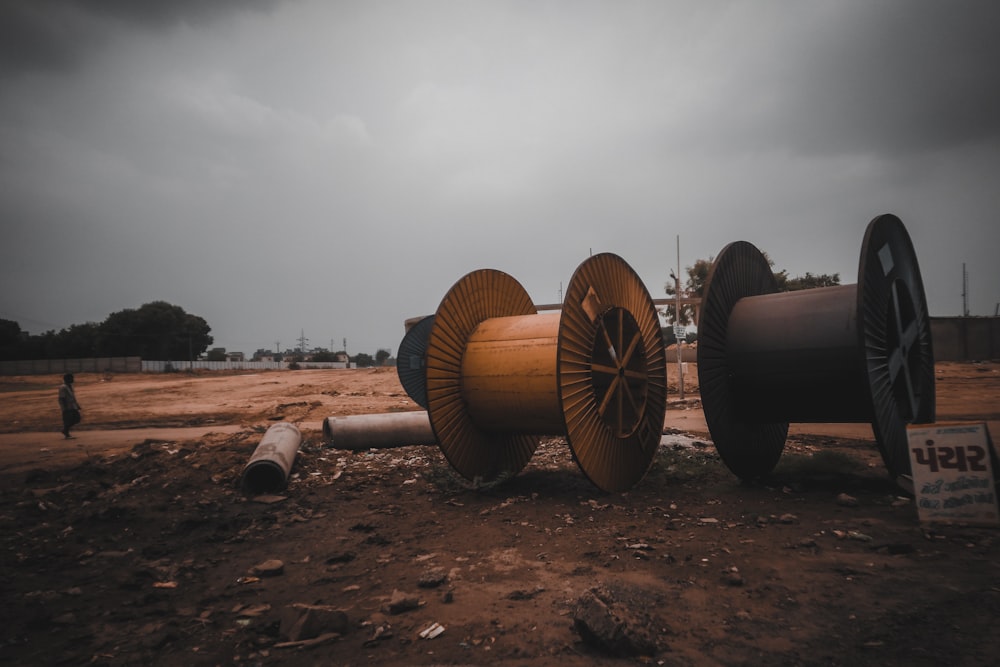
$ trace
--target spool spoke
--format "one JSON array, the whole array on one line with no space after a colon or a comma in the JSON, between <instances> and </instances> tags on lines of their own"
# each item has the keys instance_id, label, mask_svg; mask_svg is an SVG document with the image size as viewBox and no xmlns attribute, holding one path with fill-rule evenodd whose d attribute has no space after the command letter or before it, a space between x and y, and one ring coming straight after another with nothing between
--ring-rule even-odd
<instances>
[{"instance_id":1,"label":"spool spoke","mask_svg":"<svg viewBox=\"0 0 1000 667\"><path fill-rule=\"evenodd\" d=\"M632 389L628 382L621 382L620 385L622 389L620 393L626 398L627 398L632 409L637 412L641 409L641 405L638 399L633 393Z\"/></svg>"},{"instance_id":2,"label":"spool spoke","mask_svg":"<svg viewBox=\"0 0 1000 667\"><path fill-rule=\"evenodd\" d=\"M617 394L617 387L620 382L619 376L615 374L603 399L598 407L598 414L603 418L605 415L608 407Z\"/></svg>"},{"instance_id":3,"label":"spool spoke","mask_svg":"<svg viewBox=\"0 0 1000 667\"><path fill-rule=\"evenodd\" d=\"M641 342L641 338L637 331L631 338L628 347L622 357L620 365L621 368L626 368L631 360L633 355Z\"/></svg>"},{"instance_id":4,"label":"spool spoke","mask_svg":"<svg viewBox=\"0 0 1000 667\"><path fill-rule=\"evenodd\" d=\"M903 407L907 411L907 420L912 420L918 413L918 400L914 385L914 379L909 367L909 358L912 347L919 339L919 329L911 308L906 308L909 304L908 295L901 295L899 283L894 281L891 290L892 312L895 328L893 332L898 343L889 353L890 382L898 400L904 403Z\"/></svg>"},{"instance_id":5,"label":"spool spoke","mask_svg":"<svg viewBox=\"0 0 1000 667\"><path fill-rule=\"evenodd\" d=\"M645 410L648 373L646 368L642 334L631 315L623 308L613 308L604 312L595 324L593 356L590 363L591 376L594 382L598 416L617 438L627 438L633 433Z\"/></svg>"}]
</instances>

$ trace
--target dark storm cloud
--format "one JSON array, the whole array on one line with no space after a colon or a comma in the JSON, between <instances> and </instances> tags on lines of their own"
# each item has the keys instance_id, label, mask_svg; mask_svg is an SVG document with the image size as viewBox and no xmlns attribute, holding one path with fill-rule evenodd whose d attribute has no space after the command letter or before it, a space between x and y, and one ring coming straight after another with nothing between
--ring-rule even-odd
<instances>
[{"instance_id":1,"label":"dark storm cloud","mask_svg":"<svg viewBox=\"0 0 1000 667\"><path fill-rule=\"evenodd\" d=\"M273 6L277 0L183 0L155 1L133 0L5 0L0 6L0 77L27 71L60 71L72 69L89 53L106 42L121 22L151 29L169 27L184 23L197 23L214 20L241 10L264 10Z\"/></svg>"},{"instance_id":2,"label":"dark storm cloud","mask_svg":"<svg viewBox=\"0 0 1000 667\"><path fill-rule=\"evenodd\" d=\"M1000 43L995 34L1000 22L1000 3L979 1L948 2L896 0L888 2L856 4L822 13L813 33L800 36L809 49L787 55L795 59L787 88L789 112L796 142L811 152L853 152L898 154L917 153L1000 138L1000 86L996 86L996 67L1000 60Z\"/></svg>"}]
</instances>

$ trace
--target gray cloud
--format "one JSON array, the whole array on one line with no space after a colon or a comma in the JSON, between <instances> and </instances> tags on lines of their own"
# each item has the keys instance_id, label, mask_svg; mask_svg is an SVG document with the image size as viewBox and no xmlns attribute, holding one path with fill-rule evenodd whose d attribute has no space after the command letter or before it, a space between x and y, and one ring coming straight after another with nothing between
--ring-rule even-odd
<instances>
[{"instance_id":1,"label":"gray cloud","mask_svg":"<svg viewBox=\"0 0 1000 667\"><path fill-rule=\"evenodd\" d=\"M316 345L347 337L352 352L397 346L405 318L432 312L447 289L467 271L488 267L508 271L540 302L552 302L588 252L616 251L634 266L656 298L675 263L675 236L681 235L683 264L715 254L733 239L753 241L793 274L838 272L852 283L865 224L882 211L900 214L914 238L934 315L958 312L961 263L970 267L974 313L992 313L1000 274L990 253L999 241L995 179L1000 160L993 72L996 46L984 36L997 17L992 4L968 2L952 13L931 2L604 3L435 2L335 3L289 0L244 11L227 2L201 14L202 3L140 3L172 6L140 17L130 4L41 3L57 18L44 21L34 3L9 3L6 13L74 37L35 52L8 47L1 59L9 75L0 89L0 206L6 242L0 246L0 315L38 330L103 319L110 312L163 298L207 319L219 344L250 352L279 340L288 347L303 328Z\"/></svg>"},{"instance_id":2,"label":"gray cloud","mask_svg":"<svg viewBox=\"0 0 1000 667\"><path fill-rule=\"evenodd\" d=\"M71 71L94 51L102 48L123 24L141 26L150 30L173 27L183 24L220 20L226 16L243 11L265 10L273 6L278 0L214 0L207 2L196 0L171 0L166 2L118 0L5 0L0 7L0 75L39 71Z\"/></svg>"}]
</instances>

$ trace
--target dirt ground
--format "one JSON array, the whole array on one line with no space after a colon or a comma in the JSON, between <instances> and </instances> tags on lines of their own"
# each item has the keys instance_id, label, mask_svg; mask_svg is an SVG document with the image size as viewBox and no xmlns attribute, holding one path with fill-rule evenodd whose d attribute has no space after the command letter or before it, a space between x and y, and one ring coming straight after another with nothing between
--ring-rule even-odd
<instances>
[{"instance_id":1,"label":"dirt ground","mask_svg":"<svg viewBox=\"0 0 1000 667\"><path fill-rule=\"evenodd\" d=\"M0 377L0 663L7 665L548 665L641 664L664 665L994 665L1000 655L1000 545L996 528L919 525L914 502L889 483L867 425L794 425L779 468L763 483L743 484L723 467L709 442L692 373L679 402L673 366L664 441L646 478L627 494L600 493L579 472L562 437L547 437L523 473L497 487L475 491L455 477L435 446L349 452L329 447L319 430L323 417L418 409L402 390L394 370L279 371L255 374L78 375L76 390L84 412L76 441L58 434L57 376ZM1000 430L1000 363L937 365L938 420L989 421L995 439ZM287 490L246 498L237 481L266 428L280 420L296 423L304 436Z\"/></svg>"}]
</instances>

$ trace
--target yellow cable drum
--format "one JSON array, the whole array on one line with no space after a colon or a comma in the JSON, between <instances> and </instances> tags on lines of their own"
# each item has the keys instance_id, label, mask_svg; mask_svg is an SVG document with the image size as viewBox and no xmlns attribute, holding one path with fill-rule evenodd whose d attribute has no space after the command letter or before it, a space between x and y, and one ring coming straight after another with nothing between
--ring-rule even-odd
<instances>
[{"instance_id":1,"label":"yellow cable drum","mask_svg":"<svg viewBox=\"0 0 1000 667\"><path fill-rule=\"evenodd\" d=\"M666 403L666 363L658 316L653 301L634 270L616 254L604 253L590 257L578 267L569 284L561 311L539 314L524 288L505 272L488 269L472 272L458 281L444 297L434 317L426 349L427 408L432 428L446 459L464 477L478 484L492 484L519 473L537 448L541 436L565 436L580 470L598 487L607 491L623 491L635 485L649 469L661 439Z\"/></svg>"}]
</instances>

